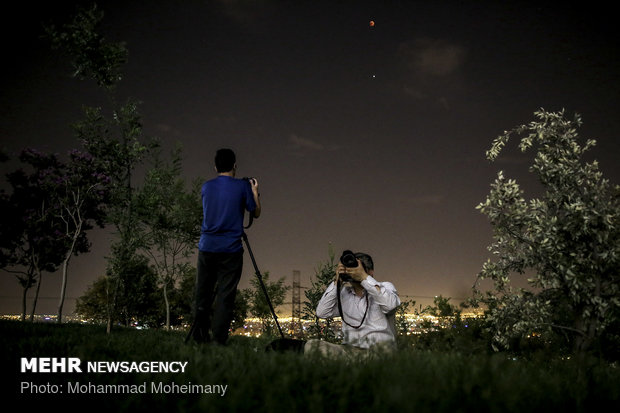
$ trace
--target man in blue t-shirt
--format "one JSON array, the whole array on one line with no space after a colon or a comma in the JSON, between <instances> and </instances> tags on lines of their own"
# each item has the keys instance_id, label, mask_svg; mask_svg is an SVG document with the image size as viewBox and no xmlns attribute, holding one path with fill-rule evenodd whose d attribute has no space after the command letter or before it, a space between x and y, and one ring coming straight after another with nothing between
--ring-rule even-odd
<instances>
[{"instance_id":1,"label":"man in blue t-shirt","mask_svg":"<svg viewBox=\"0 0 620 413\"><path fill-rule=\"evenodd\" d=\"M261 210L258 192L258 183L256 179L245 180L235 179L236 169L236 156L231 149L221 149L216 152L215 165L218 176L204 183L201 191L203 210L203 218L198 256L195 303L195 315L192 338L199 343L213 341L220 344L226 344L233 315L235 297L243 266L243 249L242 245L243 221L245 210L249 211L255 218L259 217Z\"/></svg>"}]
</instances>

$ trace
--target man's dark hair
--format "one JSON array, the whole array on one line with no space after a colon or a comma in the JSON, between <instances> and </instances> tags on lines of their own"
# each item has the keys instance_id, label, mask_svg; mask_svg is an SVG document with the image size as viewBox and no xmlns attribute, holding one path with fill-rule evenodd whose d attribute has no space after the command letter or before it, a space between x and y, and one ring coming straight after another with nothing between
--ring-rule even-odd
<instances>
[{"instance_id":1,"label":"man's dark hair","mask_svg":"<svg viewBox=\"0 0 620 413\"><path fill-rule=\"evenodd\" d=\"M367 272L368 271L373 270L374 272L374 264L372 259L370 255L363 253L359 252L354 254L356 258L360 260Z\"/></svg>"},{"instance_id":2,"label":"man's dark hair","mask_svg":"<svg viewBox=\"0 0 620 413\"><path fill-rule=\"evenodd\" d=\"M236 158L235 153L230 149L225 148L217 150L215 157L215 163L216 169L218 173L230 172L234 167L236 162Z\"/></svg>"}]
</instances>

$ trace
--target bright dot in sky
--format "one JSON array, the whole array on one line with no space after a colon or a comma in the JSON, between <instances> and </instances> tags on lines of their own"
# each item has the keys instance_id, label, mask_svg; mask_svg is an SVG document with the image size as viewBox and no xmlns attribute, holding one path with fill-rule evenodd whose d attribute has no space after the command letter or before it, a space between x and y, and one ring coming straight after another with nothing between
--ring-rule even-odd
<instances>
[{"instance_id":1,"label":"bright dot in sky","mask_svg":"<svg viewBox=\"0 0 620 413\"><path fill-rule=\"evenodd\" d=\"M375 25L375 24L374 20L370 20L369 25L370 27L374 27Z\"/></svg>"}]
</instances>

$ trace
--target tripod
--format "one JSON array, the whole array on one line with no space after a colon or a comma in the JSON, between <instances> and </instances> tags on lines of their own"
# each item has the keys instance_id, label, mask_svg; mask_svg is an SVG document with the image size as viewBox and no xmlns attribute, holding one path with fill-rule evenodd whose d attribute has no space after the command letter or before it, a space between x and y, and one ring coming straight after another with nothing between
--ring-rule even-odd
<instances>
[{"instance_id":1,"label":"tripod","mask_svg":"<svg viewBox=\"0 0 620 413\"><path fill-rule=\"evenodd\" d=\"M270 299L265 285L263 281L262 276L259 270L248 240L247 235L243 231L242 238L246 245L254 267L256 275L258 279L272 314L281 337L284 338L284 335L281 328L276 314Z\"/></svg>"},{"instance_id":2,"label":"tripod","mask_svg":"<svg viewBox=\"0 0 620 413\"><path fill-rule=\"evenodd\" d=\"M279 323L278 319L271 302L266 288L262 279L262 276L255 261L254 256L248 241L247 236L244 231L242 237L246 245L254 267L256 275L258 279L276 324L281 337L281 338L273 341L266 347L266 351L294 351L299 353L303 353L304 346L306 342L305 340L300 340L288 338L285 338Z\"/></svg>"}]
</instances>

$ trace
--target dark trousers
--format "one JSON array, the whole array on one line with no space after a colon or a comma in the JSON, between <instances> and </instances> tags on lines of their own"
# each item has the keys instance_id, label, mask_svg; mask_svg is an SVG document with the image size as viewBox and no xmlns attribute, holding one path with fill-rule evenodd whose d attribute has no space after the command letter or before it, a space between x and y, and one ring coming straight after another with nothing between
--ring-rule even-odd
<instances>
[{"instance_id":1,"label":"dark trousers","mask_svg":"<svg viewBox=\"0 0 620 413\"><path fill-rule=\"evenodd\" d=\"M225 344L227 340L234 310L237 287L241 276L243 263L243 251L235 253L215 253L199 251L198 257L196 285L194 330L193 337L195 341L200 342L212 341L208 331L212 332L212 339L221 344Z\"/></svg>"}]
</instances>

